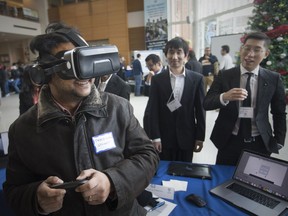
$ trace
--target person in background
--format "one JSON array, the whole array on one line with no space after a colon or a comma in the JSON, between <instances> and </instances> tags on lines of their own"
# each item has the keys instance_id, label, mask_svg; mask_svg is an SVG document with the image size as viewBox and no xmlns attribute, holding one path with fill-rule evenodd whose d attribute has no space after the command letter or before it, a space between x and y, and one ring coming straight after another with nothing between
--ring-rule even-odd
<instances>
[{"instance_id":1,"label":"person in background","mask_svg":"<svg viewBox=\"0 0 288 216\"><path fill-rule=\"evenodd\" d=\"M234 67L233 61L232 58L229 53L230 51L230 47L227 45L223 45L221 50L222 59L220 63L219 70L227 70L233 67Z\"/></svg>"},{"instance_id":2,"label":"person in background","mask_svg":"<svg viewBox=\"0 0 288 216\"><path fill-rule=\"evenodd\" d=\"M99 91L104 92L108 92L117 95L126 99L129 101L130 100L130 96L131 90L130 85L128 84L124 81L116 74L109 74L95 79L95 83Z\"/></svg>"},{"instance_id":3,"label":"person in background","mask_svg":"<svg viewBox=\"0 0 288 216\"><path fill-rule=\"evenodd\" d=\"M142 84L143 72L140 60L141 56L141 55L139 52L137 55L137 59L135 59L132 63L132 71L134 78L135 83L135 87L134 92L135 92L135 96L141 96L141 88Z\"/></svg>"},{"instance_id":4,"label":"person in background","mask_svg":"<svg viewBox=\"0 0 288 216\"><path fill-rule=\"evenodd\" d=\"M20 92L21 84L20 75L21 77L20 71L17 66L15 62L12 67L11 65L11 75L12 85L14 89L16 94L19 94Z\"/></svg>"},{"instance_id":5,"label":"person in background","mask_svg":"<svg viewBox=\"0 0 288 216\"><path fill-rule=\"evenodd\" d=\"M153 76L159 73L163 70L163 66L161 60L159 56L155 54L151 54L147 56L145 60L146 64L146 66L149 70L148 76L147 74L145 77L145 91L144 95L147 96L149 96L149 88L151 84L151 80Z\"/></svg>"},{"instance_id":6,"label":"person in background","mask_svg":"<svg viewBox=\"0 0 288 216\"><path fill-rule=\"evenodd\" d=\"M188 58L188 62L185 64L185 68L189 69L189 70L197 72L201 74L202 74L203 68L202 69L202 65L201 63L197 61L195 53L193 50L189 50Z\"/></svg>"},{"instance_id":7,"label":"person in background","mask_svg":"<svg viewBox=\"0 0 288 216\"><path fill-rule=\"evenodd\" d=\"M202 56L199 60L199 61L202 65L203 69L204 81L205 82L204 85L205 92L207 92L207 88L209 85L209 89L210 88L214 79L214 75L216 76L218 72L218 60L216 56L211 54L211 50L210 47L206 47L204 52L204 56Z\"/></svg>"},{"instance_id":8,"label":"person in background","mask_svg":"<svg viewBox=\"0 0 288 216\"><path fill-rule=\"evenodd\" d=\"M9 129L9 148L8 163L6 171L6 181L3 185L4 193L6 200L17 215L29 216L46 215L59 215L64 216L79 215L83 216L106 215L146 215L147 211L136 202L136 198L147 187L155 173L159 160L156 150L133 114L133 108L127 100L112 94L104 92L99 92L94 84L95 78L83 79L78 79L65 75L69 72L64 70L55 72L54 67L52 74L41 73L45 77L40 93L38 103L28 110L12 123ZM76 47L88 45L75 29L60 23L51 23L46 29L46 34L37 36L30 42L30 51L39 53L37 60L39 66L47 68L58 65L65 52L72 50ZM50 188L56 184L84 179L88 181L72 190Z\"/></svg>"},{"instance_id":9,"label":"person in background","mask_svg":"<svg viewBox=\"0 0 288 216\"><path fill-rule=\"evenodd\" d=\"M249 149L267 155L278 152L283 146L285 142L286 130L286 112L285 95L284 86L279 73L270 71L259 66L262 60L268 56L270 52L268 48L270 43L270 39L266 34L259 32L252 32L245 37L244 43L240 50L240 56L241 62L240 66L223 71L221 71L213 83L204 100L203 105L206 111L220 108L219 114L216 121L210 138L218 150L216 164L236 165L243 149ZM269 108L272 115L273 128L269 122Z\"/></svg>"},{"instance_id":10,"label":"person in background","mask_svg":"<svg viewBox=\"0 0 288 216\"><path fill-rule=\"evenodd\" d=\"M24 70L21 83L21 90L19 94L19 107L20 115L21 115L26 112L29 108L38 103L39 95L41 87L42 86L38 85L37 84L32 82L33 79L30 78L30 72L29 72L33 66L31 65L27 65L24 69Z\"/></svg>"},{"instance_id":11,"label":"person in background","mask_svg":"<svg viewBox=\"0 0 288 216\"><path fill-rule=\"evenodd\" d=\"M118 72L117 73L117 74L120 78L126 82L127 82L126 72L125 67L125 59L123 55L122 57L119 53L120 67L120 68Z\"/></svg>"},{"instance_id":12,"label":"person in background","mask_svg":"<svg viewBox=\"0 0 288 216\"><path fill-rule=\"evenodd\" d=\"M0 64L0 83L1 91L2 95L0 96L5 97L6 97L10 96L9 85L9 76L7 71L6 70L6 66L2 64Z\"/></svg>"},{"instance_id":13,"label":"person in background","mask_svg":"<svg viewBox=\"0 0 288 216\"><path fill-rule=\"evenodd\" d=\"M150 89L151 81L154 75L161 73L164 69L161 60L159 56L155 54L151 54L147 56L145 60L147 68L149 69L149 74L146 76L145 83L144 95L147 96L151 95L150 94ZM149 116L151 111L150 110L150 106L148 102L147 104L144 113L143 121L143 125L144 129L148 136L150 136L150 129Z\"/></svg>"},{"instance_id":14,"label":"person in background","mask_svg":"<svg viewBox=\"0 0 288 216\"><path fill-rule=\"evenodd\" d=\"M187 59L189 48L187 42L180 37L176 37L167 42L165 46L164 52L168 62L168 68L152 78L148 103L150 113L148 122L150 130L149 135L152 140L155 147L159 153L161 160L180 161L185 161L192 162L193 152L200 152L203 147L203 142L205 138L205 112L202 105L205 95L203 77L201 74L185 69L184 64Z\"/></svg>"}]
</instances>

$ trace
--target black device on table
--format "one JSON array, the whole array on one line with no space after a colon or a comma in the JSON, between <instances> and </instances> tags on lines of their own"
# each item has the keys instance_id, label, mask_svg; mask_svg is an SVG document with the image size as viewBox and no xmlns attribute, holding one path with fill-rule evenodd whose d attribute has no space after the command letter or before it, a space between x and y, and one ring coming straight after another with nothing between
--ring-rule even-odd
<instances>
[{"instance_id":1,"label":"black device on table","mask_svg":"<svg viewBox=\"0 0 288 216\"><path fill-rule=\"evenodd\" d=\"M86 183L89 180L85 179L81 179L83 180L78 180L74 181L66 182L58 184L51 185L50 188L57 189L64 189L68 190L69 189L73 189L81 185Z\"/></svg>"},{"instance_id":2,"label":"black device on table","mask_svg":"<svg viewBox=\"0 0 288 216\"><path fill-rule=\"evenodd\" d=\"M206 201L202 198L199 196L195 194L190 194L186 196L186 200L189 202L194 204L199 207L203 207L206 206Z\"/></svg>"},{"instance_id":3,"label":"black device on table","mask_svg":"<svg viewBox=\"0 0 288 216\"><path fill-rule=\"evenodd\" d=\"M167 172L169 175L178 176L182 176L196 178L207 179L211 180L212 178L211 172L211 168L209 165L203 164L199 164L184 162L177 162L173 161L171 162L170 163Z\"/></svg>"}]
</instances>

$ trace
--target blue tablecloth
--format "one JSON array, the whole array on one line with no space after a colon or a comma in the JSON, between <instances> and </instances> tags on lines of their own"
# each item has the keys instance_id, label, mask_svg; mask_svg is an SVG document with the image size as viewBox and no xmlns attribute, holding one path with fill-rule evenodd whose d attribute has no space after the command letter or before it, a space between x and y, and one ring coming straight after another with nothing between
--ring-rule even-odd
<instances>
[{"instance_id":1,"label":"blue tablecloth","mask_svg":"<svg viewBox=\"0 0 288 216\"><path fill-rule=\"evenodd\" d=\"M1 168L0 171L0 215L3 216L13 216L14 214L13 215L11 211L8 207L4 199L3 188L2 184L3 184L6 178L6 173L5 169Z\"/></svg>"},{"instance_id":2,"label":"blue tablecloth","mask_svg":"<svg viewBox=\"0 0 288 216\"><path fill-rule=\"evenodd\" d=\"M217 165L211 166L212 176L212 180L205 180L194 178L181 177L168 175L167 171L169 163L168 161L160 161L160 163L157 172L151 182L151 183L155 184L162 185L162 180L168 180L173 179L187 181L188 183L187 192L181 191L175 192L174 200L166 200L177 204L177 205L169 216L195 215L200 216L215 216L219 215L224 216L242 216L247 214L234 207L226 203L220 199L208 193L210 189L227 180L232 177L235 167L231 166L223 166ZM2 185L6 178L5 169L0 169L0 215L7 216L11 216L13 215L7 206L4 201ZM208 208L201 208L197 207L192 204L187 202L185 199L186 195L194 193L204 198L207 203Z\"/></svg>"},{"instance_id":3,"label":"blue tablecloth","mask_svg":"<svg viewBox=\"0 0 288 216\"><path fill-rule=\"evenodd\" d=\"M234 172L235 168L234 166L229 166L215 165L211 166L212 176L212 180L205 180L194 178L167 175L168 166L170 162L166 161L160 161L157 173L152 180L152 183L155 184L162 185L162 180L168 181L171 179L187 181L188 183L187 191L176 191L174 196L174 200L166 200L177 204L177 205L169 216L195 215L200 216L215 216L219 215L224 216L242 216L246 214L238 209L226 203L217 197L214 196L209 193L209 190L231 178ZM203 198L207 203L208 209L207 207L201 208L195 206L195 205L188 202L185 199L186 196L192 193L197 194Z\"/></svg>"}]
</instances>

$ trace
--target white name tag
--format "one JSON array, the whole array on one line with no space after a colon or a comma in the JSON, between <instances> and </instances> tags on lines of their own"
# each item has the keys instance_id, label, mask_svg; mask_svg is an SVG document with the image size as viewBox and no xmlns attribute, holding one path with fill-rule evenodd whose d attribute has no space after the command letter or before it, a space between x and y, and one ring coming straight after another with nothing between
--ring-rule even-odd
<instances>
[{"instance_id":1,"label":"white name tag","mask_svg":"<svg viewBox=\"0 0 288 216\"><path fill-rule=\"evenodd\" d=\"M116 147L113 136L112 132L108 132L97 136L92 137L93 145L94 143L95 152L98 153L112 149Z\"/></svg>"},{"instance_id":2,"label":"white name tag","mask_svg":"<svg viewBox=\"0 0 288 216\"><path fill-rule=\"evenodd\" d=\"M239 110L239 118L253 118L254 110L252 107L240 107Z\"/></svg>"},{"instance_id":3,"label":"white name tag","mask_svg":"<svg viewBox=\"0 0 288 216\"><path fill-rule=\"evenodd\" d=\"M153 194L154 195L162 198L169 199L173 200L174 198L175 189L173 188L165 187L161 185L151 184L145 189L148 191L152 192Z\"/></svg>"},{"instance_id":4,"label":"white name tag","mask_svg":"<svg viewBox=\"0 0 288 216\"><path fill-rule=\"evenodd\" d=\"M182 106L180 102L179 101L174 99L175 100L173 100L168 103L167 102L167 106L171 112L175 111L176 110L180 107Z\"/></svg>"}]
</instances>

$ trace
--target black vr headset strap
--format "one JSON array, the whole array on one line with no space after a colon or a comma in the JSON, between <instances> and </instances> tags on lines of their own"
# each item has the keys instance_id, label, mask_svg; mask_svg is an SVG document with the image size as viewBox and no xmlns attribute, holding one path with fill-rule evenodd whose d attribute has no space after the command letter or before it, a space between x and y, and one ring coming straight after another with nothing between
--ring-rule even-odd
<instances>
[{"instance_id":1,"label":"black vr headset strap","mask_svg":"<svg viewBox=\"0 0 288 216\"><path fill-rule=\"evenodd\" d=\"M66 37L71 40L71 41L76 47L81 46L89 46L89 45L80 35L76 33L71 30L67 29L61 29L54 32L57 33L58 33L65 36Z\"/></svg>"},{"instance_id":2,"label":"black vr headset strap","mask_svg":"<svg viewBox=\"0 0 288 216\"><path fill-rule=\"evenodd\" d=\"M47 82L48 77L54 73L55 73L59 72L63 70L65 71L70 69L71 67L70 61L62 60L60 61L62 62L56 61L54 66L52 67L46 68L44 67L48 65L40 65L36 64L31 68L29 72L30 76L30 79L33 84L37 86L41 86Z\"/></svg>"},{"instance_id":3,"label":"black vr headset strap","mask_svg":"<svg viewBox=\"0 0 288 216\"><path fill-rule=\"evenodd\" d=\"M51 74L59 72L63 70L65 71L70 69L71 67L71 63L69 61L65 61L59 64L56 64L55 66L48 68L44 69L45 72L44 72L46 76L53 75Z\"/></svg>"}]
</instances>

